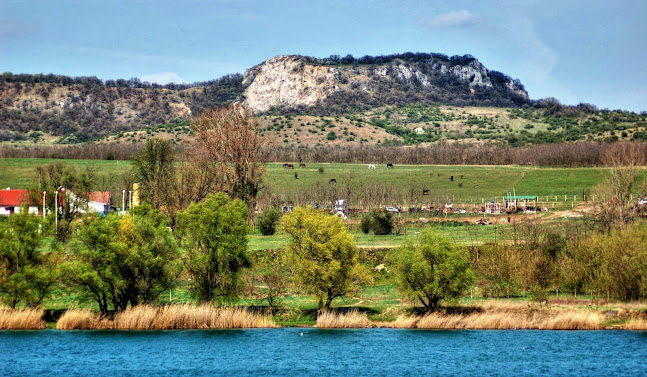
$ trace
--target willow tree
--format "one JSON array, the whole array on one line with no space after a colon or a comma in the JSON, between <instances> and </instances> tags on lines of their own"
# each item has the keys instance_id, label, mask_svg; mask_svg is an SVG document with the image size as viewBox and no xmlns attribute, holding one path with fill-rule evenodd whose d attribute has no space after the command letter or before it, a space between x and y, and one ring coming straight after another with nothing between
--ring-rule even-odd
<instances>
[{"instance_id":1,"label":"willow tree","mask_svg":"<svg viewBox=\"0 0 647 377\"><path fill-rule=\"evenodd\" d=\"M407 297L422 304L426 310L433 310L437 308L441 300L454 299L458 298L473 284L475 277L470 267L466 251L456 248L445 238L440 234L429 231L423 231L415 242L409 241L395 251L394 258L394 266L400 282L400 288Z\"/></svg>"},{"instance_id":2,"label":"willow tree","mask_svg":"<svg viewBox=\"0 0 647 377\"><path fill-rule=\"evenodd\" d=\"M237 200L230 201L226 194L219 193L214 195L209 195L204 201L192 204L185 210L178 214L178 233L186 250L185 259L186 269L193 281L190 289L192 294L202 302L220 301L224 299L235 297L240 290L242 284L241 277L241 270L251 265L246 253L248 228L247 221L247 208L243 201Z\"/></svg>"},{"instance_id":3,"label":"willow tree","mask_svg":"<svg viewBox=\"0 0 647 377\"><path fill-rule=\"evenodd\" d=\"M330 309L333 299L343 296L351 292L359 285L370 280L370 276L358 262L358 254L353 242L353 238L339 217L330 215L316 210L309 206L305 208L298 207L292 212L282 217L280 227L285 232L291 236L288 246L290 262L296 273L297 281L304 286L317 298L319 311Z\"/></svg>"}]
</instances>

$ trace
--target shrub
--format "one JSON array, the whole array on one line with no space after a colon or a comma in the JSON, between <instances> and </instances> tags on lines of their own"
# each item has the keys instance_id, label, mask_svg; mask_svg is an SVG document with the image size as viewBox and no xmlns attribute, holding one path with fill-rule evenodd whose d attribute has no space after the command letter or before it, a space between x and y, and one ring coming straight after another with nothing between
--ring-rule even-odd
<instances>
[{"instance_id":1,"label":"shrub","mask_svg":"<svg viewBox=\"0 0 647 377\"><path fill-rule=\"evenodd\" d=\"M363 216L360 223L360 229L364 234L368 234L369 232L372 228L371 220L370 216Z\"/></svg>"},{"instance_id":2,"label":"shrub","mask_svg":"<svg viewBox=\"0 0 647 377\"><path fill-rule=\"evenodd\" d=\"M330 131L327 136L327 140L335 140L337 137L336 133L334 131Z\"/></svg>"},{"instance_id":3,"label":"shrub","mask_svg":"<svg viewBox=\"0 0 647 377\"><path fill-rule=\"evenodd\" d=\"M276 227L281 216L281 215L276 209L272 208L267 208L263 214L257 221L257 225L262 235L272 235L276 232Z\"/></svg>"},{"instance_id":4,"label":"shrub","mask_svg":"<svg viewBox=\"0 0 647 377\"><path fill-rule=\"evenodd\" d=\"M384 235L391 234L393 227L393 217L392 213L386 211L382 212L375 210L371 212L372 227L375 235Z\"/></svg>"}]
</instances>

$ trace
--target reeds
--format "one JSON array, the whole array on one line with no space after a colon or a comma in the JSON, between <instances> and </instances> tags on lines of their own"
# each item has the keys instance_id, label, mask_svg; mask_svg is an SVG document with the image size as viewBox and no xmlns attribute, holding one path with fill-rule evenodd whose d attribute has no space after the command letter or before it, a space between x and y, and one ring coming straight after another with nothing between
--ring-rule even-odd
<instances>
[{"instance_id":1,"label":"reeds","mask_svg":"<svg viewBox=\"0 0 647 377\"><path fill-rule=\"evenodd\" d=\"M0 330L14 330L37 329L43 329L47 327L43 319L44 311L41 309L28 308L30 309L20 309L0 308Z\"/></svg>"},{"instance_id":2,"label":"reeds","mask_svg":"<svg viewBox=\"0 0 647 377\"><path fill-rule=\"evenodd\" d=\"M479 312L468 314L453 314L431 313L423 316L401 317L388 326L395 328L442 329L531 329L554 330L588 330L605 328L602 324L605 319L604 315L598 312L578 310L554 310L536 311L528 309L519 312L519 306L512 306L506 307L497 306L498 310Z\"/></svg>"},{"instance_id":3,"label":"reeds","mask_svg":"<svg viewBox=\"0 0 647 377\"><path fill-rule=\"evenodd\" d=\"M372 321L369 321L365 313L360 313L356 310L352 311L347 313L322 312L317 316L316 327L319 328L326 328L330 329L335 328L368 328L373 327Z\"/></svg>"},{"instance_id":4,"label":"reeds","mask_svg":"<svg viewBox=\"0 0 647 377\"><path fill-rule=\"evenodd\" d=\"M623 328L629 330L647 330L647 321L646 319L638 318L628 320L624 325Z\"/></svg>"},{"instance_id":5,"label":"reeds","mask_svg":"<svg viewBox=\"0 0 647 377\"><path fill-rule=\"evenodd\" d=\"M65 330L76 329L107 329L130 330L157 330L180 329L221 329L244 328L263 328L276 327L270 316L253 313L245 309L235 308L215 308L209 305L202 305L181 304L161 307L155 307L143 305L130 308L115 315L114 320L102 319L91 311L83 310L69 310L61 317L56 328Z\"/></svg>"}]
</instances>

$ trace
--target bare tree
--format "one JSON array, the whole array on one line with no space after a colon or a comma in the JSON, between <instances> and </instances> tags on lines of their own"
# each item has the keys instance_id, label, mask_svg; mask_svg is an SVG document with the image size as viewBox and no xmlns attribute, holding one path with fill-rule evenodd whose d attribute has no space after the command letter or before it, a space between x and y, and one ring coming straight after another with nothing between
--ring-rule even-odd
<instances>
[{"instance_id":1,"label":"bare tree","mask_svg":"<svg viewBox=\"0 0 647 377\"><path fill-rule=\"evenodd\" d=\"M195 137L190 144L194 159L199 157L210 164L201 164L200 166L217 169L212 173L222 178L223 189L233 198L239 198L248 204L250 220L253 216L257 196L262 187L262 175L264 171L264 164L261 157L262 140L257 130L257 123L244 108L238 105L233 105L216 109L207 109L192 121L192 127Z\"/></svg>"},{"instance_id":2,"label":"bare tree","mask_svg":"<svg viewBox=\"0 0 647 377\"><path fill-rule=\"evenodd\" d=\"M597 203L597 217L608 232L615 226L622 225L632 221L636 214L637 204L633 197L638 176L647 161L647 157L644 150L640 144L623 142L614 144L604 155L604 162L608 166L606 181L596 188Z\"/></svg>"}]
</instances>

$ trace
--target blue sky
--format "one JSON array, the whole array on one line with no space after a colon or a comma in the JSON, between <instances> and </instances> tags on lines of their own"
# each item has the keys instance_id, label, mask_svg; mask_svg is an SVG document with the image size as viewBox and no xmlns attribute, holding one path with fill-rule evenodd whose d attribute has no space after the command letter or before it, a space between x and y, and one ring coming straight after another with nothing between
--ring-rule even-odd
<instances>
[{"instance_id":1,"label":"blue sky","mask_svg":"<svg viewBox=\"0 0 647 377\"><path fill-rule=\"evenodd\" d=\"M647 22L647 2L642 0L588 1L573 0L425 1L394 0L344 1L199 0L60 1L0 0L0 71L19 73L53 73L74 76L88 75L106 79L138 77L151 82L185 81L190 82L214 79L226 74L240 72L277 54L295 54L326 57L332 54L361 56L407 52L436 52L452 55L472 54L490 69L498 70L522 81L533 99L555 97L566 104L591 103L603 108L647 111Z\"/></svg>"}]
</instances>

